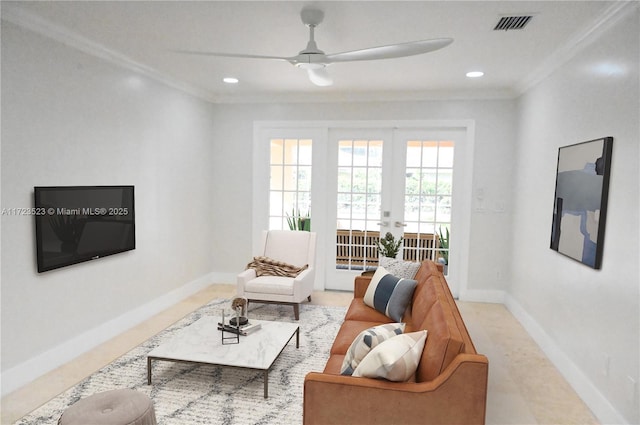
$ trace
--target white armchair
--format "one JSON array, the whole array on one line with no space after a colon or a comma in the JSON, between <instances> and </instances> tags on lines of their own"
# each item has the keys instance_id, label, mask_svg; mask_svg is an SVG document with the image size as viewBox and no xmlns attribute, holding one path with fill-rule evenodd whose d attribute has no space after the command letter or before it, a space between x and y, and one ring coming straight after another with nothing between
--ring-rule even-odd
<instances>
[{"instance_id":1,"label":"white armchair","mask_svg":"<svg viewBox=\"0 0 640 425\"><path fill-rule=\"evenodd\" d=\"M259 251L254 256L262 256L298 267L309 266L295 277L278 276L268 275L257 276L255 268L248 268L237 276L237 289L238 295L247 298L249 302L255 302L285 304L293 306L295 319L299 321L299 304L306 299L310 302L314 284L315 272L316 232L280 230L263 231L262 240Z\"/></svg>"}]
</instances>

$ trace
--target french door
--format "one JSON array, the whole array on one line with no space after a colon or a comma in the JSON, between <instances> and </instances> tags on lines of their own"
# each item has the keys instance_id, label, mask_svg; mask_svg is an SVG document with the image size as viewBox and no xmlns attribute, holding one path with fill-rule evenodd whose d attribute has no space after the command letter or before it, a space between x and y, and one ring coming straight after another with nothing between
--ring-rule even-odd
<instances>
[{"instance_id":1,"label":"french door","mask_svg":"<svg viewBox=\"0 0 640 425\"><path fill-rule=\"evenodd\" d=\"M406 130L390 129L333 129L329 131L327 178L328 197L336 202L327 201L328 233L335 235L335 244L328 244L325 257L326 289L352 290L354 277L377 266L379 258L378 241L389 234L396 240L403 239L397 258L418 262L426 258L447 263L449 258L448 235L452 229L453 171L456 140L464 137L464 132L451 130Z\"/></svg>"},{"instance_id":2,"label":"french door","mask_svg":"<svg viewBox=\"0 0 640 425\"><path fill-rule=\"evenodd\" d=\"M404 242L396 258L417 261L427 258L448 263L447 280L455 297L467 278L471 198L471 185L474 129L472 121L406 121L322 122L294 122L256 123L254 127L252 236L254 248L258 245L262 230L269 228L288 228L289 218L295 210L309 216L311 230L318 233L315 288L352 291L354 277L378 265L378 240L389 232L397 241L401 236ZM443 244L439 236L450 234L450 243Z\"/></svg>"}]
</instances>

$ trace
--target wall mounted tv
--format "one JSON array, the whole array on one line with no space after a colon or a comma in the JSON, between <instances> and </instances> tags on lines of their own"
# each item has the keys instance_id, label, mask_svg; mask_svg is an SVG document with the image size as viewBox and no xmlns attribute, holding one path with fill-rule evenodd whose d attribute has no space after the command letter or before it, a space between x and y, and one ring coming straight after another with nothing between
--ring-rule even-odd
<instances>
[{"instance_id":1,"label":"wall mounted tv","mask_svg":"<svg viewBox=\"0 0 640 425\"><path fill-rule=\"evenodd\" d=\"M37 266L38 273L135 249L134 186L69 186L67 187L34 187Z\"/></svg>"}]
</instances>

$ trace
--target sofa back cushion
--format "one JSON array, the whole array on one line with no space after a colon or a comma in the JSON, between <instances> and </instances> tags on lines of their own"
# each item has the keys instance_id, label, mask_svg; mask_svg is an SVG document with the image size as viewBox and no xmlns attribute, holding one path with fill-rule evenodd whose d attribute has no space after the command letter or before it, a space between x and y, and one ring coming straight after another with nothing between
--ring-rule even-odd
<instances>
[{"instance_id":1,"label":"sofa back cushion","mask_svg":"<svg viewBox=\"0 0 640 425\"><path fill-rule=\"evenodd\" d=\"M436 377L448 366L458 353L463 352L465 344L461 334L457 327L455 318L446 301L440 298L438 298L429 309L423 322L419 328L427 330L428 334L427 340L425 344L420 362L416 371L416 382L431 381Z\"/></svg>"}]
</instances>

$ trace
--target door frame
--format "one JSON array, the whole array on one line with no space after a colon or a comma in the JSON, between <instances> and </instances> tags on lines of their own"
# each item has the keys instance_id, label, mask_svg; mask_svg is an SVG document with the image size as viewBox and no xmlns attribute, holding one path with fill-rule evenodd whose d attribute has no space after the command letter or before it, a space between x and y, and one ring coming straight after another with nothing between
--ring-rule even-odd
<instances>
[{"instance_id":1,"label":"door frame","mask_svg":"<svg viewBox=\"0 0 640 425\"><path fill-rule=\"evenodd\" d=\"M274 137L285 137L290 134L298 134L294 137L310 137L314 140L313 149L313 157L325 155L321 163L326 164L329 139L329 130L334 128L347 129L369 128L434 131L443 130L463 130L465 135L460 147L456 146L454 166L455 206L452 211L452 225L456 230L452 233L450 243L452 247L451 262L456 264L457 273L447 278L454 296L467 292L468 286L468 278L472 208L472 189L475 135L475 120L469 119L451 120L348 120L254 121L253 128L252 183L252 248L254 253L259 245L261 232L268 227L268 217L269 165L265 158L269 158L269 143L264 143ZM315 164L312 168L312 181L313 211L326 211L328 200L316 195L326 193L323 176L328 172ZM326 286L324 269L325 267L324 256L319 256L317 263L315 290L324 290ZM317 252L328 252L328 243L335 247L335 240L319 232L318 237L318 245ZM326 228L327 223L322 214L315 213L312 223L318 223L318 229Z\"/></svg>"}]
</instances>

